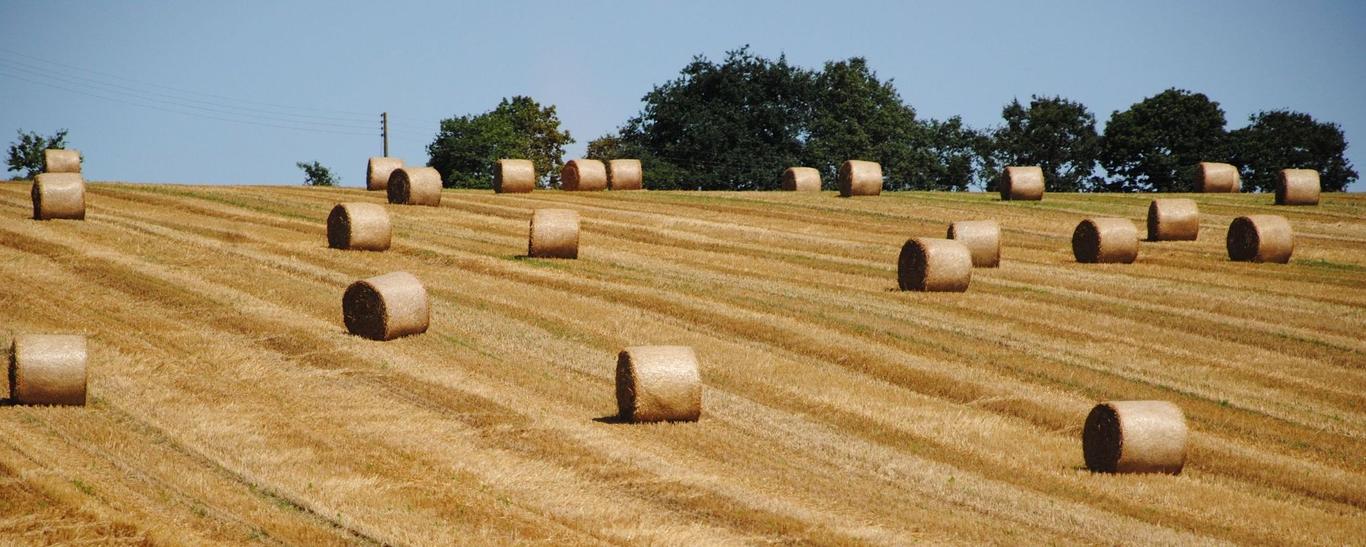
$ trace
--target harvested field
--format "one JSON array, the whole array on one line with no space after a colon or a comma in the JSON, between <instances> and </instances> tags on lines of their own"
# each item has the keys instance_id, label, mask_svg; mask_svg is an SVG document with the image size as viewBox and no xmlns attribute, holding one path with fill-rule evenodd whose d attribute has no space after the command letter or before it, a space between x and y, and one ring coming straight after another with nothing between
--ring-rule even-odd
<instances>
[{"instance_id":1,"label":"harvested field","mask_svg":"<svg viewBox=\"0 0 1366 547\"><path fill-rule=\"evenodd\" d=\"M1044 201L1002 202L996 194L894 192L843 200L831 192L444 192L439 207L391 207L393 246L382 254L328 249L324 222L336 202L384 203L385 196L360 189L88 184L86 221L32 221L28 184L2 183L0 192L0 347L15 333L75 333L89 336L87 408L0 407L0 537L17 542L387 544L523 542L564 544L727 543L1240 543L1361 544L1366 532L1366 196L1326 193L1315 207L1274 207L1270 195L1197 194L1200 241L1144 243L1134 265L1076 264L1070 244L1073 228L1086 216L1144 220L1152 195L1049 194ZM1081 444L1082 423L1097 401L1170 400L1183 410L1191 434L1181 475L1107 475L1086 471ZM618 423L614 379L619 350L640 345L685 345L696 349L706 409L698 423ZM995 218L1001 223L1001 267L975 270L965 293L897 292L897 254L908 237L941 237L952 220ZM425 333L380 343L346 334L338 304L348 283L392 271L411 271L429 290L432 323ZM1295 228L1296 248L1290 264L1231 263L1224 242L1231 219L1248 214L1283 214ZM527 259L527 219L536 208L578 209L584 237L575 261Z\"/></svg>"}]
</instances>

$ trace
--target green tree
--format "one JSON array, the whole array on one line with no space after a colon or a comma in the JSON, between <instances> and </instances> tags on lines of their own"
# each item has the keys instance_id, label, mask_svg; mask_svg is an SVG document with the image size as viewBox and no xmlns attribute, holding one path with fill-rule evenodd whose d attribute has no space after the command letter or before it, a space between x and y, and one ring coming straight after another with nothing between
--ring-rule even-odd
<instances>
[{"instance_id":1,"label":"green tree","mask_svg":"<svg viewBox=\"0 0 1366 547\"><path fill-rule=\"evenodd\" d=\"M1218 104L1203 94L1172 88L1135 104L1125 111L1113 113L1102 136L1100 161L1110 178L1097 189L1117 191L1189 192L1193 190L1193 177L1196 164L1202 161L1228 161L1229 153L1224 113Z\"/></svg>"},{"instance_id":2,"label":"green tree","mask_svg":"<svg viewBox=\"0 0 1366 547\"><path fill-rule=\"evenodd\" d=\"M934 163L928 150L931 132L917 122L914 109L903 102L891 81L881 82L863 58L856 57L844 61L827 62L816 78L811 120L809 126L805 164L820 169L828 183L833 183L839 166L847 159L860 159L880 162L890 189L922 187L932 175L928 167Z\"/></svg>"},{"instance_id":3,"label":"green tree","mask_svg":"<svg viewBox=\"0 0 1366 547\"><path fill-rule=\"evenodd\" d=\"M1336 124L1317 121L1308 114L1284 110L1260 112L1250 117L1248 126L1231 132L1230 137L1234 164L1240 166L1244 186L1262 191L1274 191L1277 173L1284 168L1304 168L1318 170L1323 191L1341 191L1358 178L1358 174L1345 156L1347 142L1341 128Z\"/></svg>"},{"instance_id":4,"label":"green tree","mask_svg":"<svg viewBox=\"0 0 1366 547\"><path fill-rule=\"evenodd\" d=\"M316 186L331 187L339 185L341 179L329 171L331 170L316 160L310 163L302 162L297 162L295 165L305 172L306 176L305 186Z\"/></svg>"},{"instance_id":5,"label":"green tree","mask_svg":"<svg viewBox=\"0 0 1366 547\"><path fill-rule=\"evenodd\" d=\"M65 149L65 140L68 133L66 129L57 130L51 137L44 137L35 132L26 132L20 128L18 132L18 140L9 145L8 154L8 170L12 172L24 172L23 178L32 179L44 169L43 151L47 149Z\"/></svg>"},{"instance_id":6,"label":"green tree","mask_svg":"<svg viewBox=\"0 0 1366 547\"><path fill-rule=\"evenodd\" d=\"M559 171L563 164L563 147L574 142L569 132L561 130L555 106L542 106L530 97L516 96L504 99L492 110L481 114L455 117L442 120L438 134L428 148L430 166L436 168L442 175L446 187L489 188L492 182L494 165L497 160L505 158L531 159L544 184L553 186L559 183Z\"/></svg>"},{"instance_id":7,"label":"green tree","mask_svg":"<svg viewBox=\"0 0 1366 547\"><path fill-rule=\"evenodd\" d=\"M1096 187L1101 181L1094 175L1101 148L1094 115L1083 104L1058 97L1044 97L1032 96L1028 108L1015 99L1003 107L1002 114L1005 124L992 132L990 172L985 174L988 190L994 190L999 166L1012 165L1036 165L1042 167L1049 191L1075 192Z\"/></svg>"}]
</instances>

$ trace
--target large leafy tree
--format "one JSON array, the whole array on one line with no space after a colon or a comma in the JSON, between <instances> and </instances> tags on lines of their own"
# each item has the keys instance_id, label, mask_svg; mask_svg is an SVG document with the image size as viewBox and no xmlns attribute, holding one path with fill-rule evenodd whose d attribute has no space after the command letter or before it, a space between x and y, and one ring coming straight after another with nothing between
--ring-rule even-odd
<instances>
[{"instance_id":1,"label":"large leafy tree","mask_svg":"<svg viewBox=\"0 0 1366 547\"><path fill-rule=\"evenodd\" d=\"M1001 110L1005 124L992 133L992 175L997 165L1036 165L1042 167L1049 191L1074 192L1093 188L1099 184L1099 179L1095 177L1095 170L1100 152L1100 138L1097 133L1095 116L1082 104L1059 97L1033 97L1027 107L1014 99ZM989 176L989 189L994 189L995 177Z\"/></svg>"},{"instance_id":2,"label":"large leafy tree","mask_svg":"<svg viewBox=\"0 0 1366 547\"><path fill-rule=\"evenodd\" d=\"M43 151L47 149L65 149L65 140L68 133L67 129L60 129L50 136L45 137L35 132L27 132L21 129L18 132L18 140L10 144L8 151L8 158L7 162L8 170L14 172L22 172L25 179L32 179L44 169Z\"/></svg>"},{"instance_id":3,"label":"large leafy tree","mask_svg":"<svg viewBox=\"0 0 1366 547\"><path fill-rule=\"evenodd\" d=\"M1203 94L1173 88L1143 100L1122 112L1113 112L1102 137L1100 161L1110 176L1098 189L1118 191L1188 192L1193 190L1193 177L1195 166L1200 161L1228 161L1229 153L1224 113L1218 104Z\"/></svg>"},{"instance_id":4,"label":"large leafy tree","mask_svg":"<svg viewBox=\"0 0 1366 547\"><path fill-rule=\"evenodd\" d=\"M890 187L899 189L924 184L933 162L927 149L930 139L930 132L917 123L915 110L903 102L891 81L881 82L864 59L856 57L845 61L827 62L815 80L815 96L808 132L806 164L821 169L826 180L833 181L839 166L846 159L860 159L880 162Z\"/></svg>"},{"instance_id":5,"label":"large leafy tree","mask_svg":"<svg viewBox=\"0 0 1366 547\"><path fill-rule=\"evenodd\" d=\"M444 186L451 187L486 188L491 186L495 161L504 158L520 158L531 159L543 183L552 186L558 184L559 171L563 164L563 147L574 142L568 131L562 131L555 106L542 106L530 97L516 96L509 99L505 98L492 110L481 114L456 117L442 120L438 134L428 148L430 159L428 165L437 169L442 174Z\"/></svg>"},{"instance_id":6,"label":"large leafy tree","mask_svg":"<svg viewBox=\"0 0 1366 547\"><path fill-rule=\"evenodd\" d=\"M1305 168L1319 170L1323 191L1341 191L1359 176L1345 156L1347 142L1341 128L1336 124L1317 121L1308 114L1284 110L1260 112L1250 117L1250 123L1247 127L1230 132L1234 163L1240 166L1244 186L1262 191L1274 191L1278 170L1285 168Z\"/></svg>"}]
</instances>

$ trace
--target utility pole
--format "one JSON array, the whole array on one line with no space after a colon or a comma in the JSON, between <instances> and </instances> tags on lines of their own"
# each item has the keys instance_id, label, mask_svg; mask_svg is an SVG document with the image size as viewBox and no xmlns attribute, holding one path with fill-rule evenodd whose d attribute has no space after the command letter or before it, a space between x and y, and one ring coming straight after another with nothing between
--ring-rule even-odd
<instances>
[{"instance_id":1,"label":"utility pole","mask_svg":"<svg viewBox=\"0 0 1366 547\"><path fill-rule=\"evenodd\" d=\"M381 127L383 142L383 156L388 157L389 155L388 130L388 121L387 112L382 112L381 117Z\"/></svg>"}]
</instances>

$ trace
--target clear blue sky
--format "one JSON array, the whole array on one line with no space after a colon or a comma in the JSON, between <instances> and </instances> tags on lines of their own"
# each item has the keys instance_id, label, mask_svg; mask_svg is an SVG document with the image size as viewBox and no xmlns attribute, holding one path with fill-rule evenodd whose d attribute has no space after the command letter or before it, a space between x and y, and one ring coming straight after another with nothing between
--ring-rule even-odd
<instances>
[{"instance_id":1,"label":"clear blue sky","mask_svg":"<svg viewBox=\"0 0 1366 547\"><path fill-rule=\"evenodd\" d=\"M1203 92L1222 104L1233 130L1255 111L1287 107L1342 125L1351 144L1347 153L1357 169L1366 174L1366 2L1178 1L1144 2L709 2L332 2L326 1L128 2L0 0L0 143L12 142L16 130L70 129L72 145L85 151L89 179L197 183L302 183L295 161L317 159L342 176L345 185L363 185L365 159L380 152L378 112L388 110L392 118L391 154L419 164L441 118L489 110L504 96L524 94L557 106L564 125L576 139L568 154L581 154L587 141L612 130L640 109L640 99L652 85L673 78L695 53L715 58L745 43L767 57L784 53L796 64L815 67L827 60L864 55L882 78L892 78L905 101L925 117L960 115L974 128L999 124L1001 106L1013 98L1055 94L1084 102L1103 124L1112 112L1172 86Z\"/></svg>"}]
</instances>

